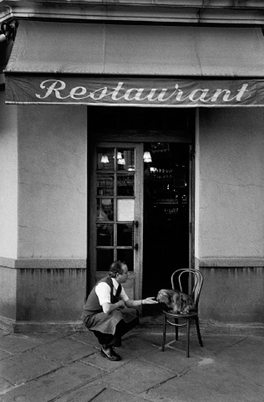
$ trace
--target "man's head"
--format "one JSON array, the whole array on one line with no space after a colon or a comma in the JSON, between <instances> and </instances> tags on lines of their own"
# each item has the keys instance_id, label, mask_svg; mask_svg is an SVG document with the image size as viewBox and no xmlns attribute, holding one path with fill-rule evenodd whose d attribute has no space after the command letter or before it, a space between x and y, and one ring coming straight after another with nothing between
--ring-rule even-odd
<instances>
[{"instance_id":1,"label":"man's head","mask_svg":"<svg viewBox=\"0 0 264 402\"><path fill-rule=\"evenodd\" d=\"M123 283L126 282L128 274L128 268L125 262L117 261L116 261L112 263L109 270L109 276L116 279L119 283Z\"/></svg>"}]
</instances>

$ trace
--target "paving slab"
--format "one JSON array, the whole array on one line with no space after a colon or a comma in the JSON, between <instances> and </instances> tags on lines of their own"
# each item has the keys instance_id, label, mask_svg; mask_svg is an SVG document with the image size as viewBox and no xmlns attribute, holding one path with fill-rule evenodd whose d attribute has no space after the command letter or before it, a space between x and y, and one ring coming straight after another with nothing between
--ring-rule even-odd
<instances>
[{"instance_id":1,"label":"paving slab","mask_svg":"<svg viewBox=\"0 0 264 402\"><path fill-rule=\"evenodd\" d=\"M75 340L68 337L65 338L59 339L52 342L46 343L38 346L34 348L34 353L54 361L64 364L72 362L89 355L94 353L94 348L89 345Z\"/></svg>"},{"instance_id":2,"label":"paving slab","mask_svg":"<svg viewBox=\"0 0 264 402\"><path fill-rule=\"evenodd\" d=\"M102 357L99 350L96 350L95 353L86 358L80 360L86 364L99 368L107 372L111 372L127 364L128 360L123 358L122 360L114 362ZM116 352L119 353L119 349L116 349Z\"/></svg>"},{"instance_id":3,"label":"paving slab","mask_svg":"<svg viewBox=\"0 0 264 402\"><path fill-rule=\"evenodd\" d=\"M108 384L113 388L129 392L133 394L139 394L151 388L156 385L166 381L176 375L172 372L163 368L158 367L146 361L143 361L139 359L129 361L126 365L116 369L114 372L109 373L104 376L104 382Z\"/></svg>"},{"instance_id":4,"label":"paving slab","mask_svg":"<svg viewBox=\"0 0 264 402\"><path fill-rule=\"evenodd\" d=\"M212 359L210 359L194 369L191 369L182 375L169 380L157 387L150 389L144 396L153 398L155 401L170 402L256 402L263 402L264 388L248 382L237 373L223 365L216 362Z\"/></svg>"},{"instance_id":5,"label":"paving slab","mask_svg":"<svg viewBox=\"0 0 264 402\"><path fill-rule=\"evenodd\" d=\"M0 378L0 391L4 393L5 392L11 389L12 387L13 389L13 384L6 380L2 378ZM1 401L1 397L0 395L0 399Z\"/></svg>"},{"instance_id":6,"label":"paving slab","mask_svg":"<svg viewBox=\"0 0 264 402\"><path fill-rule=\"evenodd\" d=\"M90 384L82 387L61 398L57 399L56 402L91 402L89 401L98 402L147 402L146 400L138 396L135 396L123 391L116 390L110 387L103 383L98 383L100 384L90 385Z\"/></svg>"},{"instance_id":7,"label":"paving slab","mask_svg":"<svg viewBox=\"0 0 264 402\"><path fill-rule=\"evenodd\" d=\"M0 402L48 402L69 393L69 392L79 388L81 385L89 383L93 379L99 378L103 376L104 372L97 368L85 364L81 362L76 362L67 366L66 366L35 380L15 388L7 393L0 396Z\"/></svg>"},{"instance_id":8,"label":"paving slab","mask_svg":"<svg viewBox=\"0 0 264 402\"><path fill-rule=\"evenodd\" d=\"M225 336L210 336L204 337L203 342L203 348L199 345L197 337L191 337L190 342L190 357L197 355L203 357L208 357L215 356L231 346L239 342L244 338L240 336L234 336L232 337L223 335ZM186 342L185 337L181 337L178 341L175 341L173 336L168 337L166 347L165 345L165 350L173 349L186 352Z\"/></svg>"},{"instance_id":9,"label":"paving slab","mask_svg":"<svg viewBox=\"0 0 264 402\"><path fill-rule=\"evenodd\" d=\"M158 347L144 340L142 340L140 336L132 336L127 338L121 343L123 343L122 348L118 349L117 352L120 353L123 358L124 359L128 359L132 358L141 357L145 354L150 353L150 352L155 353L158 351Z\"/></svg>"},{"instance_id":10,"label":"paving slab","mask_svg":"<svg viewBox=\"0 0 264 402\"><path fill-rule=\"evenodd\" d=\"M100 346L97 339L94 334L90 331L86 331L78 333L75 333L69 337L72 339L77 340L84 343L92 345L94 347L98 347Z\"/></svg>"},{"instance_id":11,"label":"paving slab","mask_svg":"<svg viewBox=\"0 0 264 402\"><path fill-rule=\"evenodd\" d=\"M5 351L0 349L0 361L4 359L12 356L13 355L9 352L7 352Z\"/></svg>"},{"instance_id":12,"label":"paving slab","mask_svg":"<svg viewBox=\"0 0 264 402\"><path fill-rule=\"evenodd\" d=\"M25 352L23 351L29 350L36 346L38 343L34 338L26 336L21 335L9 334L5 334L4 336L0 336L0 349L3 351L9 352L13 354L18 353Z\"/></svg>"},{"instance_id":13,"label":"paving slab","mask_svg":"<svg viewBox=\"0 0 264 402\"><path fill-rule=\"evenodd\" d=\"M145 354L141 359L143 359L153 364L157 367L163 368L171 371L175 374L179 375L183 372L198 364L202 359L202 358L194 354L187 360L186 356L185 351L178 350L174 349L169 349L167 348L163 353L160 348L159 351L155 353L150 352Z\"/></svg>"},{"instance_id":14,"label":"paving slab","mask_svg":"<svg viewBox=\"0 0 264 402\"><path fill-rule=\"evenodd\" d=\"M231 371L238 373L242 379L243 377L245 381L249 383L255 384L256 388L259 386L263 386L264 380L264 360L263 356L264 344L264 339L257 337L247 337L226 349L220 353L217 357L217 361L223 365L227 365ZM263 394L263 401L264 399L264 392Z\"/></svg>"},{"instance_id":15,"label":"paving slab","mask_svg":"<svg viewBox=\"0 0 264 402\"><path fill-rule=\"evenodd\" d=\"M32 351L29 351L16 355L8 359L1 360L0 371L0 375L1 377L15 385L34 379L58 368L59 364L56 363L36 355Z\"/></svg>"}]
</instances>

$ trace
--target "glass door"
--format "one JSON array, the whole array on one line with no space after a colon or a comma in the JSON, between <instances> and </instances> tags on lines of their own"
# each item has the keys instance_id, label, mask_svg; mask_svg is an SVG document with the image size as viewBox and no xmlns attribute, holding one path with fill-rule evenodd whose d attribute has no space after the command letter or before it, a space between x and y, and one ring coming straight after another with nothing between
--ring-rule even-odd
<instances>
[{"instance_id":1,"label":"glass door","mask_svg":"<svg viewBox=\"0 0 264 402\"><path fill-rule=\"evenodd\" d=\"M129 278L125 286L129 296L135 298L141 298L142 286L142 217L143 213L142 208L143 182L143 145L139 144L113 143L96 143L93 152L93 165L91 170L90 189L90 214L89 218L90 238L89 255L91 278L91 286L98 280L107 275L111 263L116 260L126 261L129 271Z\"/></svg>"}]
</instances>

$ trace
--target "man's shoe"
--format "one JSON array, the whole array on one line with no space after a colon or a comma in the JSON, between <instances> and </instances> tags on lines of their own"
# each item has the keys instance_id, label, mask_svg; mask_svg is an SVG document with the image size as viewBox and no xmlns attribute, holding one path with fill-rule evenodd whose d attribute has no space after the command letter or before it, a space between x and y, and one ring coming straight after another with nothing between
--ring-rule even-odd
<instances>
[{"instance_id":1,"label":"man's shoe","mask_svg":"<svg viewBox=\"0 0 264 402\"><path fill-rule=\"evenodd\" d=\"M121 360L121 357L111 348L113 347L104 348L102 347L100 352L102 356L106 358L111 361L117 361Z\"/></svg>"}]
</instances>

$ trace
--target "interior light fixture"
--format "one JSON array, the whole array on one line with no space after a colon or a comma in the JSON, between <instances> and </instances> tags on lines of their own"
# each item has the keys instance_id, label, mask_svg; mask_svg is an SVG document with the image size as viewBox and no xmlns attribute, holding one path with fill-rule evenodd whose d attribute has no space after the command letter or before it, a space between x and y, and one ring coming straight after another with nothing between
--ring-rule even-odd
<instances>
[{"instance_id":1,"label":"interior light fixture","mask_svg":"<svg viewBox=\"0 0 264 402\"><path fill-rule=\"evenodd\" d=\"M103 154L101 158L101 161L100 162L104 164L105 164L109 163L109 159L108 156Z\"/></svg>"},{"instance_id":2,"label":"interior light fixture","mask_svg":"<svg viewBox=\"0 0 264 402\"><path fill-rule=\"evenodd\" d=\"M125 159L123 158L119 159L118 160L118 164L121 165L125 165Z\"/></svg>"},{"instance_id":3,"label":"interior light fixture","mask_svg":"<svg viewBox=\"0 0 264 402\"><path fill-rule=\"evenodd\" d=\"M150 153L149 151L145 151L143 155L143 159L145 163L149 163L152 162L152 158Z\"/></svg>"}]
</instances>

